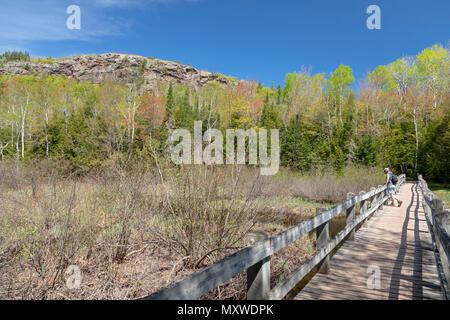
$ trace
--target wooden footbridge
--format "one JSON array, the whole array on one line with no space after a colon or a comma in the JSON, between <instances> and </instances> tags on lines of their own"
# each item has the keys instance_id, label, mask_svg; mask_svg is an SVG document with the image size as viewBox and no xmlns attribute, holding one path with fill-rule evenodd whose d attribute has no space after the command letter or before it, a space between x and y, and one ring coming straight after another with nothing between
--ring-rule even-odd
<instances>
[{"instance_id":1,"label":"wooden footbridge","mask_svg":"<svg viewBox=\"0 0 450 320\"><path fill-rule=\"evenodd\" d=\"M270 238L263 234L253 234L248 236L249 246L154 293L143 299L198 299L203 295L237 274L246 270L247 274L247 299L282 299L288 296L297 300L315 299L351 300L373 299L377 300L392 299L449 299L450 261L449 210L444 209L444 204L429 190L425 181L419 175L419 181L406 183L405 176L401 175L397 186L398 198L404 202L401 207L388 206L388 198L385 185L357 195L348 194L348 200L330 209L318 208L316 216L288 230ZM317 239L316 252L283 281L274 287L270 287L270 256L305 235L315 230ZM342 212L346 212L346 227L331 240L329 233L329 221ZM299 291L299 283L311 274L315 274L310 281Z\"/></svg>"}]
</instances>

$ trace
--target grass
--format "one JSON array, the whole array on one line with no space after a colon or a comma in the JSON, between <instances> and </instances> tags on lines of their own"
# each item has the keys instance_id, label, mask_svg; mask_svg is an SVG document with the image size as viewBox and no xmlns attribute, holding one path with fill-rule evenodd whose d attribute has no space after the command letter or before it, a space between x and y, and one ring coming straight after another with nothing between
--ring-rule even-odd
<instances>
[{"instance_id":1,"label":"grass","mask_svg":"<svg viewBox=\"0 0 450 320\"><path fill-rule=\"evenodd\" d=\"M446 184L440 184L430 183L428 186L430 190L434 193L443 201L448 205L450 202L450 185Z\"/></svg>"},{"instance_id":2,"label":"grass","mask_svg":"<svg viewBox=\"0 0 450 320\"><path fill-rule=\"evenodd\" d=\"M222 78L232 83L237 83L238 81L235 77L224 75L219 73L215 73L213 74L217 76L217 77Z\"/></svg>"},{"instance_id":3,"label":"grass","mask_svg":"<svg viewBox=\"0 0 450 320\"><path fill-rule=\"evenodd\" d=\"M31 60L33 61L31 62L36 63L51 64L57 60L58 59L51 58L53 57L48 57L44 58L40 57L42 58L35 58Z\"/></svg>"}]
</instances>

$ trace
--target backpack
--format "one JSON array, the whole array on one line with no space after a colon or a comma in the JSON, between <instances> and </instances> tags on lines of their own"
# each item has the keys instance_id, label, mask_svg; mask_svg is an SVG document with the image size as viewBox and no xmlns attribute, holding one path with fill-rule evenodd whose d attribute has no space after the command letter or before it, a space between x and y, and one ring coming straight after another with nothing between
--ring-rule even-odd
<instances>
[{"instance_id":1,"label":"backpack","mask_svg":"<svg viewBox=\"0 0 450 320\"><path fill-rule=\"evenodd\" d=\"M398 182L398 179L396 175L395 174L391 172L391 181L395 186Z\"/></svg>"}]
</instances>

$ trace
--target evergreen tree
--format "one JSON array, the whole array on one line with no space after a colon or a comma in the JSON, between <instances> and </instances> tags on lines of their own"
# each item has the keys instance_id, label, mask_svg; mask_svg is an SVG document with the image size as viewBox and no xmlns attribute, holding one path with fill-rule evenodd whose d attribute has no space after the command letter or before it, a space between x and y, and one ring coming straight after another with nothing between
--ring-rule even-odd
<instances>
[{"instance_id":1,"label":"evergreen tree","mask_svg":"<svg viewBox=\"0 0 450 320\"><path fill-rule=\"evenodd\" d=\"M263 89L263 85L261 81L259 79L258 84L256 91L257 89L257 91L261 91Z\"/></svg>"},{"instance_id":2,"label":"evergreen tree","mask_svg":"<svg viewBox=\"0 0 450 320\"><path fill-rule=\"evenodd\" d=\"M282 86L278 85L277 92L277 104L280 105L281 103L282 92L281 87Z\"/></svg>"},{"instance_id":3,"label":"evergreen tree","mask_svg":"<svg viewBox=\"0 0 450 320\"><path fill-rule=\"evenodd\" d=\"M299 114L296 117L290 121L281 143L281 153L280 155L282 164L301 171L308 171L311 167L312 161L314 157L312 145L308 135L304 132Z\"/></svg>"},{"instance_id":4,"label":"evergreen tree","mask_svg":"<svg viewBox=\"0 0 450 320\"><path fill-rule=\"evenodd\" d=\"M446 182L450 181L450 173L449 169L450 165L449 161L450 151L450 130L449 126L450 120L450 112L448 112L442 119L438 119L431 121L425 131L423 139L420 147L418 173L423 174L425 178L430 178L437 182Z\"/></svg>"},{"instance_id":5,"label":"evergreen tree","mask_svg":"<svg viewBox=\"0 0 450 320\"><path fill-rule=\"evenodd\" d=\"M180 128L191 129L193 128L195 117L198 121L203 119L198 119L199 115L195 110L193 110L191 105L190 104L190 93L189 89L186 89L183 98L181 105L176 110L175 115L175 119L176 127Z\"/></svg>"},{"instance_id":6,"label":"evergreen tree","mask_svg":"<svg viewBox=\"0 0 450 320\"><path fill-rule=\"evenodd\" d=\"M270 102L269 95L267 92L262 111L261 120L261 126L267 129L274 129L279 127L279 118L278 113L274 107Z\"/></svg>"},{"instance_id":7,"label":"evergreen tree","mask_svg":"<svg viewBox=\"0 0 450 320\"><path fill-rule=\"evenodd\" d=\"M173 129L174 119L174 111L175 107L173 91L173 87L172 80L169 85L169 88L166 97L166 107L165 105L167 117L164 122L166 128L169 130Z\"/></svg>"},{"instance_id":8,"label":"evergreen tree","mask_svg":"<svg viewBox=\"0 0 450 320\"><path fill-rule=\"evenodd\" d=\"M356 152L356 156L358 160L358 162L367 166L375 166L377 162L377 156L378 152L377 149L376 144L371 134L367 134L362 137L358 143L357 149Z\"/></svg>"},{"instance_id":9,"label":"evergreen tree","mask_svg":"<svg viewBox=\"0 0 450 320\"><path fill-rule=\"evenodd\" d=\"M409 176L415 176L414 167L415 144L414 127L411 122L404 121L397 124L397 123L392 126L390 133L383 137L381 145L380 154L382 165L386 167L392 168L399 172L405 173Z\"/></svg>"}]
</instances>

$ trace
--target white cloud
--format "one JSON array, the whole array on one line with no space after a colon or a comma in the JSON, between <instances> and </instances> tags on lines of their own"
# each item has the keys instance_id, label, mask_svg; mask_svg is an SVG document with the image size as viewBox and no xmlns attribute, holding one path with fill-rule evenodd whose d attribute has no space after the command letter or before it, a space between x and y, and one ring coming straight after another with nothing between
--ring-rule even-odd
<instances>
[{"instance_id":1,"label":"white cloud","mask_svg":"<svg viewBox=\"0 0 450 320\"><path fill-rule=\"evenodd\" d=\"M66 26L66 21L69 16L66 12L67 7L60 1L53 0L33 1L24 1L4 0L2 4L2 9L0 12L0 41L7 41L58 40L89 40L99 36L115 35L120 34L121 28L127 26L121 22L112 23L111 18L101 12L101 10L95 9L88 5L85 5L80 1L82 25L80 30L69 30Z\"/></svg>"},{"instance_id":2,"label":"white cloud","mask_svg":"<svg viewBox=\"0 0 450 320\"><path fill-rule=\"evenodd\" d=\"M24 41L69 40L81 40L88 41L107 36L119 36L127 33L133 24L133 20L127 20L121 17L122 9L137 7L141 9L157 4L166 4L184 1L194 1L192 0L77 0L68 1L52 0L2 0L0 15L0 42L7 43ZM70 4L75 4L81 7L81 30L69 30L66 26L66 21L69 16L65 11Z\"/></svg>"},{"instance_id":3,"label":"white cloud","mask_svg":"<svg viewBox=\"0 0 450 320\"><path fill-rule=\"evenodd\" d=\"M123 7L136 6L140 6L142 7L146 5L157 4L169 4L179 2L196 2L201 0L93 0L92 2L98 5L104 6L107 7Z\"/></svg>"},{"instance_id":4,"label":"white cloud","mask_svg":"<svg viewBox=\"0 0 450 320\"><path fill-rule=\"evenodd\" d=\"M133 6L138 5L143 3L141 0L141 2L134 0L93 0L94 3L102 6L111 7L117 6L118 7Z\"/></svg>"}]
</instances>

